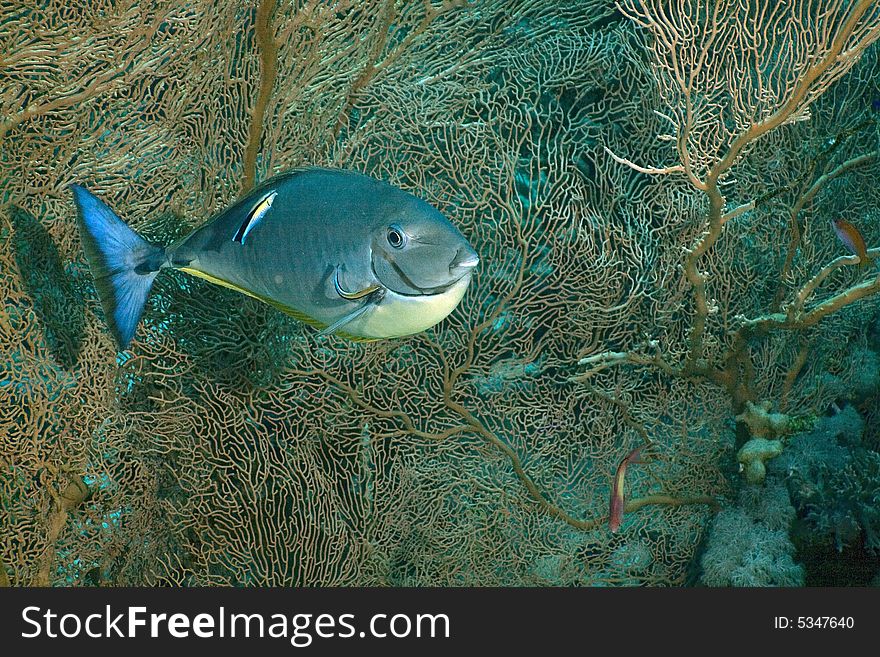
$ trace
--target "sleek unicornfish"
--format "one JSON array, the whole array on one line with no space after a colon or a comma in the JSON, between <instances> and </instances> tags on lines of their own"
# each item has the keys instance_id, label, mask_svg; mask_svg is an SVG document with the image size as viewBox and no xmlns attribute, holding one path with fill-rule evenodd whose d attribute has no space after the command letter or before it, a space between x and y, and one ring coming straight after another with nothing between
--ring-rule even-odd
<instances>
[{"instance_id":1,"label":"sleek unicornfish","mask_svg":"<svg viewBox=\"0 0 880 657\"><path fill-rule=\"evenodd\" d=\"M161 269L172 267L254 297L320 329L354 339L378 339L416 334L438 323L454 309L463 296L480 258L462 234L435 208L411 194L364 175L350 171L310 168L281 174L246 194L242 199L175 244L165 247L148 243L122 221L106 204L78 184L73 186L83 246L109 326L120 349L126 348L135 333L152 283Z\"/></svg>"}]
</instances>

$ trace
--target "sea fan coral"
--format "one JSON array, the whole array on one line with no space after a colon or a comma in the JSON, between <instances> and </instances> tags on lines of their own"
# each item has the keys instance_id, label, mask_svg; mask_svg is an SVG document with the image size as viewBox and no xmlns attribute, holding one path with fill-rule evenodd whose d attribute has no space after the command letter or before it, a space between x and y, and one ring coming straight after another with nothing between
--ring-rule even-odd
<instances>
[{"instance_id":1,"label":"sea fan coral","mask_svg":"<svg viewBox=\"0 0 880 657\"><path fill-rule=\"evenodd\" d=\"M13 584L231 585L682 584L735 456L717 438L748 401L769 400L792 416L825 411L841 387L820 384L819 371L848 382L855 371L846 344L865 340L865 306L875 300L827 228L826 215L877 207L877 143L870 99L876 93L879 10L874 3L827 0L819 22L813 0L784 3L721 2L710 17L695 3L678 3L672 26L664 1L522 0L167 2L152 0L24 3L0 0L0 297L0 561ZM128 352L116 353L85 268L67 185L86 184L149 238L165 244L212 216L261 179L306 164L356 169L411 191L448 215L480 252L481 264L463 304L439 327L415 337L364 344L324 337L257 301L174 274L159 278L140 333ZM648 441L655 457L627 478L628 510L620 533L606 531L609 486L619 459ZM769 530L772 575L750 564L751 581L797 581L779 530ZM64 495L73 480L90 492L73 506ZM766 531L752 526L742 563ZM880 227L862 227L868 245L880 244Z\"/></svg>"}]
</instances>

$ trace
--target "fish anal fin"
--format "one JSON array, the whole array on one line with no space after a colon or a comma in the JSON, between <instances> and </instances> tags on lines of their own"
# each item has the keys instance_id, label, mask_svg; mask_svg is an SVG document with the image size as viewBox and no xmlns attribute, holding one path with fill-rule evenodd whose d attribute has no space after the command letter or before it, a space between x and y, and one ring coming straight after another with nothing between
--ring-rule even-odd
<instances>
[{"instance_id":1,"label":"fish anal fin","mask_svg":"<svg viewBox=\"0 0 880 657\"><path fill-rule=\"evenodd\" d=\"M242 287L231 282L200 270L188 267L181 267L179 270L207 281L235 291L265 303L293 317L298 320L317 328L321 328L326 325L297 310L270 298L264 296Z\"/></svg>"},{"instance_id":2,"label":"fish anal fin","mask_svg":"<svg viewBox=\"0 0 880 657\"><path fill-rule=\"evenodd\" d=\"M374 338L367 338L347 333L339 330L362 314L377 302L373 300L368 300L361 306L339 320L328 326L324 323L300 311L275 300L261 295L221 278L190 267L180 267L179 270L189 274L235 291L260 301L318 330L320 335L326 335L331 333L355 342L372 342L378 340Z\"/></svg>"}]
</instances>

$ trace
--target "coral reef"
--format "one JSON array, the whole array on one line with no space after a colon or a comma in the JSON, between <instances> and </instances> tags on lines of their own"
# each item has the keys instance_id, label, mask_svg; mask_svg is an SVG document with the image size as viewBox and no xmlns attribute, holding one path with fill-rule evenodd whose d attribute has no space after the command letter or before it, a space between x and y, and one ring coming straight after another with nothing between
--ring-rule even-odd
<instances>
[{"instance_id":1,"label":"coral reef","mask_svg":"<svg viewBox=\"0 0 880 657\"><path fill-rule=\"evenodd\" d=\"M812 416L800 417L771 411L772 402L756 404L746 400L744 411L735 417L736 421L745 424L752 438L742 446L737 454L737 460L748 484L762 484L766 475L766 462L782 454L785 437L803 431L811 426L815 420Z\"/></svg>"},{"instance_id":2,"label":"coral reef","mask_svg":"<svg viewBox=\"0 0 880 657\"><path fill-rule=\"evenodd\" d=\"M797 586L804 583L803 568L794 561L795 548L788 536L789 528L796 515L786 489L778 480L767 481L763 487L747 486L740 493L737 505L721 510L712 522L705 551L701 558L703 584L710 586Z\"/></svg>"},{"instance_id":3,"label":"coral reef","mask_svg":"<svg viewBox=\"0 0 880 657\"><path fill-rule=\"evenodd\" d=\"M824 0L820 22L814 0L761 4L720 0L710 16L697 4L647 0L559 2L555 0L302 2L170 3L153 0L25 3L0 0L0 298L0 565L12 584L97 585L671 585L682 584L714 511L710 503L729 494L736 452L726 439L731 421L762 399L787 418L821 414L852 387L867 405L872 381L860 382L859 349L869 349L880 280L857 268L828 227L828 217L844 215L861 228L868 246L880 245L880 222L868 220L878 204L877 80L880 7L864 1ZM463 302L441 326L416 337L361 344L325 337L256 301L175 273L160 277L132 349L116 354L84 265L67 184L85 183L148 238L166 244L212 216L259 180L306 163L357 169L413 192L449 216L481 253L481 265ZM739 506L719 513L712 533L738 540L736 558L706 552L707 584L800 582L779 513L740 496ZM657 457L627 478L627 512L619 534L607 531L608 488L621 457L646 442ZM868 498L843 486L830 462L822 475L838 492L821 498L864 527L855 507ZM756 459L770 472L759 496L777 499L780 462L802 449L786 445L779 457ZM81 481L91 494L72 503L70 481ZM846 447L839 462L858 465Z\"/></svg>"},{"instance_id":4,"label":"coral reef","mask_svg":"<svg viewBox=\"0 0 880 657\"><path fill-rule=\"evenodd\" d=\"M763 484L766 474L766 462L782 453L783 445L780 440L770 440L763 438L752 438L737 452L737 460L743 469L746 481L750 484Z\"/></svg>"},{"instance_id":5,"label":"coral reef","mask_svg":"<svg viewBox=\"0 0 880 657\"><path fill-rule=\"evenodd\" d=\"M821 419L814 430L792 438L784 456L772 468L784 475L793 503L809 527L811 542L829 544L839 553L856 543L870 553L880 553L880 454L866 447L863 442L864 420L853 406L848 405L837 414Z\"/></svg>"},{"instance_id":6,"label":"coral reef","mask_svg":"<svg viewBox=\"0 0 880 657\"><path fill-rule=\"evenodd\" d=\"M771 411L772 403L766 401L760 404L756 404L750 401L746 401L744 411L735 417L738 422L742 422L748 427L750 435L760 438L772 439L802 432L812 424L814 418L806 417L799 417Z\"/></svg>"}]
</instances>

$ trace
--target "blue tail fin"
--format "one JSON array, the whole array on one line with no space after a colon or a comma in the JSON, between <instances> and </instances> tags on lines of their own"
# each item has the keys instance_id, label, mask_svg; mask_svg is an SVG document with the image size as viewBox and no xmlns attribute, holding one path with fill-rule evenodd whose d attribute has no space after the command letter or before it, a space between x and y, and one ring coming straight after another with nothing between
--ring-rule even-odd
<instances>
[{"instance_id":1,"label":"blue tail fin","mask_svg":"<svg viewBox=\"0 0 880 657\"><path fill-rule=\"evenodd\" d=\"M78 222L83 248L93 275L106 320L120 350L125 349L133 337L142 314L150 288L159 270L166 262L164 248L149 243L130 228L104 203L84 188L75 184L71 186L78 211Z\"/></svg>"}]
</instances>

